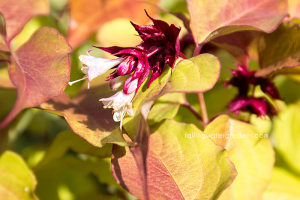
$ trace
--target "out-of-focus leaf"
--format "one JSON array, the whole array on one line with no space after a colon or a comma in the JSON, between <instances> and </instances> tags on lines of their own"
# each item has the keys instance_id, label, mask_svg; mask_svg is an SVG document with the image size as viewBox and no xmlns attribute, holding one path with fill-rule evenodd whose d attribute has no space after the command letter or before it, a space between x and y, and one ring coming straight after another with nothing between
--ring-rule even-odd
<instances>
[{"instance_id":1,"label":"out-of-focus leaf","mask_svg":"<svg viewBox=\"0 0 300 200\"><path fill-rule=\"evenodd\" d=\"M299 122L300 118L300 109L299 104L293 104L291 105L281 112L279 114L274 120L274 128L272 132L274 136L276 141L275 146L278 151L283 157L286 162L294 169L300 172L300 126Z\"/></svg>"},{"instance_id":2,"label":"out-of-focus leaf","mask_svg":"<svg viewBox=\"0 0 300 200\"><path fill-rule=\"evenodd\" d=\"M236 168L238 174L233 184L226 189L221 195L219 199L224 200L230 199L232 200L239 199L260 200L271 179L271 175L274 162L274 154L272 146L269 140L253 126L249 124L232 119L227 116L222 115L209 124L205 130L205 132L217 144L225 148L228 152L229 159L232 161Z\"/></svg>"},{"instance_id":3,"label":"out-of-focus leaf","mask_svg":"<svg viewBox=\"0 0 300 200\"><path fill-rule=\"evenodd\" d=\"M231 184L236 174L235 168L227 157L227 154L222 147L213 143L207 136L193 125L187 125L171 120L167 120L156 126L151 128L150 140L147 159L147 168L148 190L150 195L150 199L216 199L220 194L224 188ZM139 198L143 199L141 187L141 181L137 179L133 182L131 177L139 177L139 173L132 154L126 146L126 148L113 145L112 168L114 177L123 187Z\"/></svg>"},{"instance_id":4,"label":"out-of-focus leaf","mask_svg":"<svg viewBox=\"0 0 300 200\"><path fill-rule=\"evenodd\" d=\"M180 104L184 104L186 102L184 93L168 93L170 94L166 94L159 98L157 100L153 106L151 110L147 119L148 119L148 124L151 125L160 122L165 119L171 119L175 117L179 109L180 105Z\"/></svg>"},{"instance_id":5,"label":"out-of-focus leaf","mask_svg":"<svg viewBox=\"0 0 300 200\"><path fill-rule=\"evenodd\" d=\"M5 151L0 158L0 195L1 199L6 199L4 200L13 199L32 200L37 199L34 194L34 192L37 182L34 175L20 156L10 151Z\"/></svg>"},{"instance_id":6,"label":"out-of-focus leaf","mask_svg":"<svg viewBox=\"0 0 300 200\"><path fill-rule=\"evenodd\" d=\"M102 187L94 175L99 176L99 180L110 180L110 182L103 182L106 183L113 184L113 181L111 173L109 169L109 165L100 161L89 161L91 160L84 161L77 158L73 156L68 155L60 159L55 162L50 163L46 166L42 170L36 171L36 176L39 184L37 185L36 192L39 197L44 200L57 200L80 199L98 200L101 199L117 199L115 195L107 194L101 192ZM112 178L108 179L109 175Z\"/></svg>"},{"instance_id":7,"label":"out-of-focus leaf","mask_svg":"<svg viewBox=\"0 0 300 200\"><path fill-rule=\"evenodd\" d=\"M298 0L288 0L289 8L289 15L290 13L289 19L297 18L300 19L300 1Z\"/></svg>"},{"instance_id":8,"label":"out-of-focus leaf","mask_svg":"<svg viewBox=\"0 0 300 200\"><path fill-rule=\"evenodd\" d=\"M274 31L281 22L288 14L288 5L287 0L232 0L215 1L203 0L202 1L196 0L187 0L187 3L191 21L190 24L194 38L196 43L203 44L219 36L228 34L236 31L249 30L260 30L268 33Z\"/></svg>"},{"instance_id":9,"label":"out-of-focus leaf","mask_svg":"<svg viewBox=\"0 0 300 200\"><path fill-rule=\"evenodd\" d=\"M238 31L240 32L235 32L228 35L222 36L214 39L212 42L215 45L226 50L227 51L237 59L242 65L247 66L248 66L249 58L249 52L248 52L251 42L260 35L261 35L261 32L255 31Z\"/></svg>"},{"instance_id":10,"label":"out-of-focus leaf","mask_svg":"<svg viewBox=\"0 0 300 200\"><path fill-rule=\"evenodd\" d=\"M277 30L270 34L265 34L259 41L258 48L259 54L260 68L264 68L257 71L255 75L258 76L266 76L274 71L279 70L285 67L296 67L300 65L300 25L291 22L289 23L284 23L279 26Z\"/></svg>"},{"instance_id":11,"label":"out-of-focus leaf","mask_svg":"<svg viewBox=\"0 0 300 200\"><path fill-rule=\"evenodd\" d=\"M6 23L7 40L8 42L20 32L28 21L32 18L37 15L47 15L49 12L49 6L47 0L21 0L23 1L15 0L2 0L0 3L0 12L4 16Z\"/></svg>"},{"instance_id":12,"label":"out-of-focus leaf","mask_svg":"<svg viewBox=\"0 0 300 200\"><path fill-rule=\"evenodd\" d=\"M106 144L104 147L100 148L93 146L85 140L73 132L74 131L69 130L61 133L57 136L47 151L45 155L43 160L38 164L35 169L39 169L45 166L51 162L60 158L70 149L76 152L80 153L94 156L102 158L111 156L112 146L111 144Z\"/></svg>"},{"instance_id":13,"label":"out-of-focus leaf","mask_svg":"<svg viewBox=\"0 0 300 200\"><path fill-rule=\"evenodd\" d=\"M274 74L274 76L280 75L284 75L289 77L298 82L300 82L300 66L296 67L290 68L284 68L280 70L276 71L272 74Z\"/></svg>"},{"instance_id":14,"label":"out-of-focus leaf","mask_svg":"<svg viewBox=\"0 0 300 200\"><path fill-rule=\"evenodd\" d=\"M137 0L106 0L102 1L96 0L91 0L87 2L86 0L72 0L69 2L70 10L70 20L68 36L68 40L74 48L84 41L93 33L100 28L106 22L118 18L127 18L139 24L145 25L149 20L144 11L145 8L151 17L157 10L154 6L149 4L150 3L156 4L159 0L147 0L143 1ZM123 31L119 29L115 31Z\"/></svg>"},{"instance_id":15,"label":"out-of-focus leaf","mask_svg":"<svg viewBox=\"0 0 300 200\"><path fill-rule=\"evenodd\" d=\"M285 170L281 168L275 167L273 170L271 183L269 185L263 196L262 200L300 200L300 189L299 191L300 186L300 182L299 178L296 177L291 174Z\"/></svg>"},{"instance_id":16,"label":"out-of-focus leaf","mask_svg":"<svg viewBox=\"0 0 300 200\"><path fill-rule=\"evenodd\" d=\"M170 88L169 92L184 92L193 93L204 92L213 88L219 77L221 67L220 62L218 58L210 54L200 54L200 55L193 57L189 59L183 60L176 66L176 70L174 70L170 79L167 87L171 87Z\"/></svg>"},{"instance_id":17,"label":"out-of-focus leaf","mask_svg":"<svg viewBox=\"0 0 300 200\"><path fill-rule=\"evenodd\" d=\"M28 42L27 42L15 52L12 53L11 59L11 63L9 70L10 77L14 85L17 87L18 93L17 99L13 108L7 117L1 122L0 127L1 128L8 124L22 109L36 106L54 96L58 96L65 88L69 80L70 69L69 56L68 54L72 53L72 50L65 38L55 29L48 27L42 27L36 31Z\"/></svg>"},{"instance_id":18,"label":"out-of-focus leaf","mask_svg":"<svg viewBox=\"0 0 300 200\"><path fill-rule=\"evenodd\" d=\"M117 123L113 120L112 111L111 109L104 109L102 104L98 99L112 96L113 92L110 88L108 84L105 85L102 85L83 90L73 99L70 99L67 95L63 93L59 96L55 97L44 103L40 105L41 108L52 112L59 113L64 116L66 120L74 132L86 140L93 145L99 147L103 147L107 143L114 143L120 145L129 145L123 138L119 127L119 123Z\"/></svg>"}]
</instances>

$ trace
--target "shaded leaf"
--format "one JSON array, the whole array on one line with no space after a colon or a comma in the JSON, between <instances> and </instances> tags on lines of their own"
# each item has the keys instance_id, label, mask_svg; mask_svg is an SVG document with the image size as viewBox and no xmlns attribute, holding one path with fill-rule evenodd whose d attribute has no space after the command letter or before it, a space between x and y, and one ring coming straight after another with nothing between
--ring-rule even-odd
<instances>
[{"instance_id":1,"label":"shaded leaf","mask_svg":"<svg viewBox=\"0 0 300 200\"><path fill-rule=\"evenodd\" d=\"M300 134L299 136L300 130L300 126L299 122L300 118L300 112L299 103L297 104L293 104L291 105L281 112L279 114L274 120L274 128L272 132L274 136L276 141L275 146L278 151L283 157L286 162L294 169L300 172Z\"/></svg>"},{"instance_id":2,"label":"shaded leaf","mask_svg":"<svg viewBox=\"0 0 300 200\"><path fill-rule=\"evenodd\" d=\"M118 18L127 18L133 21L138 24L144 24L150 21L148 17L145 14L144 10L145 8L151 17L157 9L148 3L156 4L159 0L148 0L144 1L136 0L103 0L105 1L93 0L88 1L82 0L72 0L69 2L70 10L70 20L68 36L68 40L74 48L84 41L93 33L102 26L106 22Z\"/></svg>"},{"instance_id":3,"label":"shaded leaf","mask_svg":"<svg viewBox=\"0 0 300 200\"><path fill-rule=\"evenodd\" d=\"M35 16L40 15L47 15L49 12L49 6L47 0L21 0L23 1L15 0L2 0L0 3L0 13L2 13L6 21L6 25L7 39L8 42L20 32L28 21Z\"/></svg>"},{"instance_id":4,"label":"shaded leaf","mask_svg":"<svg viewBox=\"0 0 300 200\"><path fill-rule=\"evenodd\" d=\"M275 76L280 75L284 75L289 77L292 78L292 79L297 81L300 82L300 66L296 67L288 68L290 67L284 68L280 70L275 71L273 75Z\"/></svg>"},{"instance_id":5,"label":"shaded leaf","mask_svg":"<svg viewBox=\"0 0 300 200\"><path fill-rule=\"evenodd\" d=\"M229 159L233 162L238 172L238 174L233 184L226 189L219 198L221 200L233 199L256 200L260 200L271 179L271 174L274 163L274 154L272 146L269 140L252 125L229 118L228 116L222 115L209 124L205 130L205 132L217 144L225 148L228 152Z\"/></svg>"},{"instance_id":6,"label":"shaded leaf","mask_svg":"<svg viewBox=\"0 0 300 200\"><path fill-rule=\"evenodd\" d=\"M227 154L222 147L216 145L202 132L193 125L187 125L171 120L166 120L156 126L151 128L151 132L147 160L147 168L148 190L150 195L150 199L216 199L220 194L224 188L231 184L236 174L234 167L227 157ZM139 198L143 199L141 186L141 182L138 178L139 174L137 166L131 153L127 147L121 147L114 145L113 148L112 165L112 169L114 177L123 187ZM191 134L198 137L191 138ZM190 138L184 137L189 134Z\"/></svg>"},{"instance_id":7,"label":"shaded leaf","mask_svg":"<svg viewBox=\"0 0 300 200\"><path fill-rule=\"evenodd\" d=\"M36 106L54 96L58 96L65 88L69 80L70 71L69 54L73 52L65 38L55 29L48 27L40 27L33 35L29 41L28 41L15 52L12 53L11 60L11 64L9 68L9 72L11 80L16 87L17 87L18 93L17 99L13 108L7 117L1 122L0 127L1 128L8 124L22 109Z\"/></svg>"},{"instance_id":8,"label":"shaded leaf","mask_svg":"<svg viewBox=\"0 0 300 200\"><path fill-rule=\"evenodd\" d=\"M265 200L300 200L300 192L299 190L300 186L300 182L299 178L296 177L291 174L287 171L281 168L276 167L273 169L272 176L272 180L264 194L262 199Z\"/></svg>"},{"instance_id":9,"label":"shaded leaf","mask_svg":"<svg viewBox=\"0 0 300 200\"><path fill-rule=\"evenodd\" d=\"M45 155L43 160L35 167L35 170L39 169L45 166L51 162L60 158L70 149L78 153L90 155L102 158L111 156L112 145L107 143L104 147L100 148L93 146L85 140L73 132L74 131L69 130L61 133L57 136L51 145L48 149Z\"/></svg>"},{"instance_id":10,"label":"shaded leaf","mask_svg":"<svg viewBox=\"0 0 300 200\"><path fill-rule=\"evenodd\" d=\"M240 32L235 32L228 35L218 37L211 41L215 46L222 48L227 51L236 58L242 65L247 66L248 66L249 58L249 47L252 41L263 33L256 31L238 31Z\"/></svg>"},{"instance_id":11,"label":"shaded leaf","mask_svg":"<svg viewBox=\"0 0 300 200\"><path fill-rule=\"evenodd\" d=\"M268 33L274 31L281 22L288 14L288 7L287 0L245 0L241 1L237 0L216 1L202 0L204 1L192 0L187 0L187 3L191 21L190 26L196 43L203 44L219 36L228 34L236 31L251 30L260 30Z\"/></svg>"},{"instance_id":12,"label":"shaded leaf","mask_svg":"<svg viewBox=\"0 0 300 200\"><path fill-rule=\"evenodd\" d=\"M44 103L40 105L41 108L55 113L64 116L66 120L74 132L86 140L91 144L98 147L103 147L107 143L114 143L120 145L129 145L123 138L119 127L119 123L116 123L113 119L112 114L112 110L103 108L103 104L99 100L100 98L107 97L111 96L114 92L110 88L108 84L105 85L101 85L96 87L92 87L88 90L86 89L81 91L74 99L70 99L67 95L63 93L59 96L55 97Z\"/></svg>"},{"instance_id":13,"label":"shaded leaf","mask_svg":"<svg viewBox=\"0 0 300 200\"><path fill-rule=\"evenodd\" d=\"M3 199L13 199L32 200L37 199L34 194L34 192L37 182L34 175L20 156L10 151L5 151L0 158L0 197Z\"/></svg>"},{"instance_id":14,"label":"shaded leaf","mask_svg":"<svg viewBox=\"0 0 300 200\"><path fill-rule=\"evenodd\" d=\"M165 119L171 119L175 117L179 109L180 105L186 102L184 93L168 93L157 99L151 110L147 119L149 125L152 125L161 121Z\"/></svg>"},{"instance_id":15,"label":"shaded leaf","mask_svg":"<svg viewBox=\"0 0 300 200\"><path fill-rule=\"evenodd\" d=\"M285 67L296 67L300 65L300 25L291 22L289 23L284 23L279 26L277 30L270 34L264 35L259 41L258 47L260 67L264 68L257 71L255 75L258 76L266 76L274 71L279 70Z\"/></svg>"}]
</instances>

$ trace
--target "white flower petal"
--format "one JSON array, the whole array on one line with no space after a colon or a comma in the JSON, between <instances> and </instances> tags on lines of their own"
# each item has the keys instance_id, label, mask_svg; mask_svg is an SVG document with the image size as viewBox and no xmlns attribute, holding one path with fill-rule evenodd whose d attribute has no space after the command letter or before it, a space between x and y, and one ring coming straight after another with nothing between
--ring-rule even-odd
<instances>
[{"instance_id":1,"label":"white flower petal","mask_svg":"<svg viewBox=\"0 0 300 200\"><path fill-rule=\"evenodd\" d=\"M110 88L113 90L117 90L120 86L124 84L124 83L127 78L127 76L119 76L111 80L110 81Z\"/></svg>"}]
</instances>

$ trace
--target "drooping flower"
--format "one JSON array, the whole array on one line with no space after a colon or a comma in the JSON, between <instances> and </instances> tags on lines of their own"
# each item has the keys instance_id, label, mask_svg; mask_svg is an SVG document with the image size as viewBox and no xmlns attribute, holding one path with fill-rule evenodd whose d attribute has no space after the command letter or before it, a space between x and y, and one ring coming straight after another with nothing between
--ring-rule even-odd
<instances>
[{"instance_id":1,"label":"drooping flower","mask_svg":"<svg viewBox=\"0 0 300 200\"><path fill-rule=\"evenodd\" d=\"M226 82L225 86L232 85L238 88L239 93L231 102L229 105L229 112L233 112L237 114L241 111L247 111L258 116L263 116L267 115L272 116L276 114L275 108L263 97L257 98L252 96L254 94L249 94L250 84L254 87L258 85L260 86L263 92L269 95L274 99L281 99L278 91L274 84L270 80L266 78L259 77L255 77L255 70L249 71L247 67L236 63L238 70L232 70L233 76L230 81Z\"/></svg>"},{"instance_id":2,"label":"drooping flower","mask_svg":"<svg viewBox=\"0 0 300 200\"><path fill-rule=\"evenodd\" d=\"M69 85L71 85L79 81L87 79L90 81L88 82L89 84L91 80L103 74L112 68L119 64L124 60L123 58L113 59L107 59L90 56L89 53L92 50L88 50L87 53L89 55L81 55L79 56L79 60L83 63L83 67L81 69L84 74L86 74L83 78L72 82L69 82ZM89 89L89 85L88 83L88 87Z\"/></svg>"},{"instance_id":3,"label":"drooping flower","mask_svg":"<svg viewBox=\"0 0 300 200\"><path fill-rule=\"evenodd\" d=\"M160 20L156 20L150 17L146 12L147 16L151 19L154 25L140 26L131 22L134 27L142 39L142 43L134 47L120 47L116 46L108 47L94 47L105 51L119 58L114 60L91 57L88 50L88 56L80 56L79 58L83 65L82 71L87 75L82 79L69 83L70 85L78 81L85 79L89 79L89 83L94 78L104 73L110 69L115 69L106 80L110 82L110 87L113 91L117 89L124 83L123 89L111 97L99 99L103 102L105 108L113 108L114 115L113 117L115 121L120 121L122 127L122 121L127 112L128 115L133 115L132 105L132 101L139 88L147 78L151 71L151 76L148 84L148 88L152 82L159 77L168 64L172 69L180 52L178 35L179 37L180 28L175 27L173 24L169 25L165 22Z\"/></svg>"}]
</instances>

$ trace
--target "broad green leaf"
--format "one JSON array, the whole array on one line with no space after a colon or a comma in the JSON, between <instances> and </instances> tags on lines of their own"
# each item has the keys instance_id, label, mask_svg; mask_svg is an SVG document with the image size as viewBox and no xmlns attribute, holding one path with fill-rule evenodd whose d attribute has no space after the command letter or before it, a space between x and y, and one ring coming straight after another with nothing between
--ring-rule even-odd
<instances>
[{"instance_id":1,"label":"broad green leaf","mask_svg":"<svg viewBox=\"0 0 300 200\"><path fill-rule=\"evenodd\" d=\"M7 41L9 41L19 33L30 19L37 15L47 15L49 12L49 6L47 0L21 0L23 1L15 0L2 0L0 3L0 11L6 20L7 37Z\"/></svg>"},{"instance_id":2,"label":"broad green leaf","mask_svg":"<svg viewBox=\"0 0 300 200\"><path fill-rule=\"evenodd\" d=\"M230 160L235 166L238 174L233 184L226 189L220 196L219 200L226 200L228 199L233 200L237 199L250 200L260 200L271 179L271 175L274 163L274 154L272 146L266 134L260 132L253 126L249 124L232 119L225 115L222 115L209 124L205 130L205 133L217 144L225 148L228 152L228 156Z\"/></svg>"},{"instance_id":3,"label":"broad green leaf","mask_svg":"<svg viewBox=\"0 0 300 200\"><path fill-rule=\"evenodd\" d=\"M258 76L266 76L274 71L279 70L285 67L296 67L300 65L300 25L291 22L287 23L284 23L279 26L277 30L270 34L264 35L259 41L258 46L260 66L262 69L257 71L255 75Z\"/></svg>"},{"instance_id":4,"label":"broad green leaf","mask_svg":"<svg viewBox=\"0 0 300 200\"><path fill-rule=\"evenodd\" d=\"M4 200L13 200L17 199L28 200L32 200L37 199L34 192L37 182L34 175L20 156L10 151L5 151L0 157L0 198Z\"/></svg>"},{"instance_id":5,"label":"broad green leaf","mask_svg":"<svg viewBox=\"0 0 300 200\"><path fill-rule=\"evenodd\" d=\"M300 118L300 109L299 104L293 104L287 107L286 109L279 113L278 117L274 118L274 128L272 132L276 141L275 146L278 151L283 157L286 162L294 169L300 172L300 126L299 122Z\"/></svg>"},{"instance_id":6,"label":"broad green leaf","mask_svg":"<svg viewBox=\"0 0 300 200\"><path fill-rule=\"evenodd\" d=\"M170 88L169 92L184 92L193 93L202 92L212 89L215 84L219 78L221 66L218 58L210 54L204 53L189 59L183 60L176 65L176 70L174 70L168 84Z\"/></svg>"},{"instance_id":7,"label":"broad green leaf","mask_svg":"<svg viewBox=\"0 0 300 200\"><path fill-rule=\"evenodd\" d=\"M272 176L272 180L264 194L262 200L300 200L300 189L299 191L300 185L300 179L294 176L287 171L281 168L276 167L273 169Z\"/></svg>"},{"instance_id":8,"label":"broad green leaf","mask_svg":"<svg viewBox=\"0 0 300 200\"><path fill-rule=\"evenodd\" d=\"M151 110L147 119L149 125L152 125L161 121L165 119L171 119L175 117L179 109L180 105L180 104L184 104L186 102L184 93L168 93L157 99Z\"/></svg>"},{"instance_id":9,"label":"broad green leaf","mask_svg":"<svg viewBox=\"0 0 300 200\"><path fill-rule=\"evenodd\" d=\"M237 174L234 167L227 157L227 152L221 147L212 142L205 134L193 125L188 125L171 120L166 120L151 128L151 132L148 151L147 162L147 169L148 191L150 195L150 199L216 199L224 189L230 185ZM112 165L112 169L114 177L119 183L131 193L139 198L143 199L141 185L141 181L137 179L133 182L131 177L139 177L139 171L134 161L134 158L128 147L121 147L114 145L113 148Z\"/></svg>"},{"instance_id":10,"label":"broad green leaf","mask_svg":"<svg viewBox=\"0 0 300 200\"><path fill-rule=\"evenodd\" d=\"M73 52L64 36L60 34L57 30L49 27L41 27L33 34L29 41L28 41L15 52L13 52L10 59L11 64L9 67L9 72L12 83L17 87L18 95L14 106L10 112L0 124L0 128L2 128L8 124L19 112L25 108L34 107L63 92L69 80L70 72L69 54Z\"/></svg>"},{"instance_id":11,"label":"broad green leaf","mask_svg":"<svg viewBox=\"0 0 300 200\"><path fill-rule=\"evenodd\" d=\"M95 156L100 158L109 157L111 156L112 145L107 143L104 147L100 148L93 146L85 140L73 132L74 131L69 130L61 133L57 136L47 151L45 155L43 160L35 167L35 170L39 169L45 166L51 162L60 158L70 149L78 153L90 155Z\"/></svg>"},{"instance_id":12,"label":"broad green leaf","mask_svg":"<svg viewBox=\"0 0 300 200\"><path fill-rule=\"evenodd\" d=\"M284 75L290 77L288 78L293 78L291 79L298 81L296 82L300 82L300 66L296 67L288 68L290 67L284 68L282 69L274 72L274 76L280 75Z\"/></svg>"},{"instance_id":13,"label":"broad green leaf","mask_svg":"<svg viewBox=\"0 0 300 200\"><path fill-rule=\"evenodd\" d=\"M106 187L102 184L108 184L114 189L111 185L117 185L113 179L110 169L110 165L106 161L98 160L82 160L71 155L67 155L54 162L50 163L42 169L36 172L36 176L39 184L37 185L36 192L40 199L45 200L61 200L84 199L94 200L105 199L117 199L116 194L110 194L102 190Z\"/></svg>"},{"instance_id":14,"label":"broad green leaf","mask_svg":"<svg viewBox=\"0 0 300 200\"><path fill-rule=\"evenodd\" d=\"M188 9L190 14L190 25L196 43L203 44L219 36L224 35L238 31L249 30L260 30L268 33L274 31L281 22L288 14L288 5L287 0L226 0L220 1L200 0L187 0Z\"/></svg>"},{"instance_id":15,"label":"broad green leaf","mask_svg":"<svg viewBox=\"0 0 300 200\"><path fill-rule=\"evenodd\" d=\"M150 16L154 14L157 10L152 4L156 4L159 0L148 0L144 1L134 0L113 0L115 1L108 0L102 1L94 0L90 0L88 3L84 0L72 0L69 2L70 10L70 24L68 34L68 40L72 47L76 47L87 39L91 35L100 28L101 28L104 23L117 18L127 18L132 21L141 25L146 25L145 23L150 22L149 18L145 15L144 9L146 9ZM122 29L116 29L117 32L122 31Z\"/></svg>"}]
</instances>

